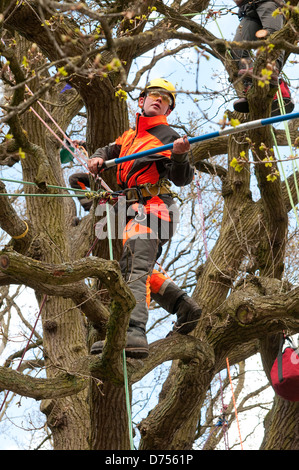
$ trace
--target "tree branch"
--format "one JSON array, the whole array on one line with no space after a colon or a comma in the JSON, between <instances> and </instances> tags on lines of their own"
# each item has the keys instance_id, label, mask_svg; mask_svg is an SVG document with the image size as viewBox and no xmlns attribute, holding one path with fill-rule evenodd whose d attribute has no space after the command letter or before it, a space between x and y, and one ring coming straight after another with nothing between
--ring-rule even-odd
<instances>
[{"instance_id":1,"label":"tree branch","mask_svg":"<svg viewBox=\"0 0 299 470\"><path fill-rule=\"evenodd\" d=\"M82 377L68 374L52 379L46 379L34 378L28 375L24 375L14 370L3 367L0 367L0 389L9 390L20 395L32 398L39 400L51 397L52 398L60 398L76 394L87 387L89 383L88 377Z\"/></svg>"},{"instance_id":2,"label":"tree branch","mask_svg":"<svg viewBox=\"0 0 299 470\"><path fill-rule=\"evenodd\" d=\"M140 361L128 361L128 373L131 383L134 383L140 380L147 374L166 361L181 360L185 363L198 359L204 362L209 358L213 363L214 354L208 344L194 337L187 335L173 334L164 339L155 342L150 344L149 356L141 365Z\"/></svg>"},{"instance_id":3,"label":"tree branch","mask_svg":"<svg viewBox=\"0 0 299 470\"><path fill-rule=\"evenodd\" d=\"M234 291L217 311L219 317L226 319L228 314L234 321L230 323L230 327L225 329L225 333L230 339L230 345L229 349L233 349L238 345L246 343L257 338L262 339L267 335L274 333L281 332L282 329L299 330L299 286L290 290L286 290L282 282L276 279L253 277L246 281L245 287ZM234 333L229 334L229 330L234 330ZM220 349L224 349L223 342Z\"/></svg>"},{"instance_id":4,"label":"tree branch","mask_svg":"<svg viewBox=\"0 0 299 470\"><path fill-rule=\"evenodd\" d=\"M85 356L70 366L68 372L53 379L40 379L25 375L6 367L0 367L0 388L12 391L20 395L37 399L60 398L78 393L87 386L89 377L103 381L108 380L119 386L123 386L124 377L123 372L122 347L118 348L120 341L116 338L112 344L112 338L108 338L107 344L104 349L103 354L99 356ZM129 382L133 383L138 381L156 367L168 360L181 360L186 363L192 361L209 362L213 363L213 353L210 347L193 337L175 334L167 338L151 344L149 358L143 361L128 359L127 363ZM124 331L114 331L125 337L126 328ZM114 320L121 320L121 314L117 319L114 311ZM123 329L121 324L119 330Z\"/></svg>"},{"instance_id":5,"label":"tree branch","mask_svg":"<svg viewBox=\"0 0 299 470\"><path fill-rule=\"evenodd\" d=\"M32 241L33 237L29 222L25 222L20 218L11 204L9 198L6 196L1 196L0 213L0 225L3 230L7 233L14 239L14 237L21 237L13 240L13 245L16 251L21 252L26 252ZM0 193L6 193L6 189L4 184L0 179Z\"/></svg>"},{"instance_id":6,"label":"tree branch","mask_svg":"<svg viewBox=\"0 0 299 470\"><path fill-rule=\"evenodd\" d=\"M92 322L104 329L109 316L108 310L103 305L95 296L95 294L82 280L88 277L98 277L106 288L114 304L121 310L125 311L132 308L135 301L130 289L124 281L119 268L118 262L105 260L94 257L85 258L69 263L58 265L52 265L23 256L11 250L6 250L1 252L0 257L0 271L11 277L12 282L22 283L40 292L51 295L60 296L73 299L74 301Z\"/></svg>"}]
</instances>

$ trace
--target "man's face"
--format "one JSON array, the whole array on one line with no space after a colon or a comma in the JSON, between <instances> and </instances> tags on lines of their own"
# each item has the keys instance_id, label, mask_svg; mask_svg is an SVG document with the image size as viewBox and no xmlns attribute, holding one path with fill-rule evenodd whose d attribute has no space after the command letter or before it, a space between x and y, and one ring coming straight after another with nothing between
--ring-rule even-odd
<instances>
[{"instance_id":1,"label":"man's face","mask_svg":"<svg viewBox=\"0 0 299 470\"><path fill-rule=\"evenodd\" d=\"M147 96L139 98L139 105L147 116L169 115L171 111L170 107L171 101L170 95L162 91L156 90L148 91L146 95Z\"/></svg>"}]
</instances>

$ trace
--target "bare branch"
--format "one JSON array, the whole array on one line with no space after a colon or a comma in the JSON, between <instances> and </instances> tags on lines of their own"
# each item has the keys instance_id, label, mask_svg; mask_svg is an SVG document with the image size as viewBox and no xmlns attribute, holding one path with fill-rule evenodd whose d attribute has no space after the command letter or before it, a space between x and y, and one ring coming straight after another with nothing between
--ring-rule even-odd
<instances>
[{"instance_id":1,"label":"bare branch","mask_svg":"<svg viewBox=\"0 0 299 470\"><path fill-rule=\"evenodd\" d=\"M30 397L39 400L50 397L60 398L76 394L86 388L89 382L87 378L69 375L69 374L53 379L45 379L33 378L28 375L24 375L16 371L4 367L0 367L0 388L3 389L9 390L23 396Z\"/></svg>"}]
</instances>

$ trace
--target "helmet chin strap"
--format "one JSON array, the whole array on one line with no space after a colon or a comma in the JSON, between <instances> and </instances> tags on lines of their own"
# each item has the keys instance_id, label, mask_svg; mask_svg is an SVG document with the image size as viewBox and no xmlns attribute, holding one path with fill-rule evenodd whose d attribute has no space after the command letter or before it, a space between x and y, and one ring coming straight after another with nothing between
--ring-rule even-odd
<instances>
[{"instance_id":1,"label":"helmet chin strap","mask_svg":"<svg viewBox=\"0 0 299 470\"><path fill-rule=\"evenodd\" d=\"M145 112L144 109L144 105L146 97L147 96L144 96L143 103L141 110L141 115L145 117L148 117Z\"/></svg>"}]
</instances>

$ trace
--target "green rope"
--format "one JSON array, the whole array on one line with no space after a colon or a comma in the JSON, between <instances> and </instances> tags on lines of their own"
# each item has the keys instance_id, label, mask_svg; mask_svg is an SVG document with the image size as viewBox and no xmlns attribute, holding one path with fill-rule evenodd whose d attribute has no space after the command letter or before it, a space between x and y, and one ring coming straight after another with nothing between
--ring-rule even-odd
<instances>
[{"instance_id":1,"label":"green rope","mask_svg":"<svg viewBox=\"0 0 299 470\"><path fill-rule=\"evenodd\" d=\"M132 431L132 420L130 404L129 391L127 374L126 361L126 356L125 349L123 349L123 366L124 370L125 386L126 404L127 408L128 420L129 432L130 444L131 450L134 450L133 436Z\"/></svg>"},{"instance_id":2,"label":"green rope","mask_svg":"<svg viewBox=\"0 0 299 470\"><path fill-rule=\"evenodd\" d=\"M130 396L129 391L127 371L126 362L126 356L125 349L123 349L123 363L124 377L125 389L126 405L128 418L129 434L130 444L131 450L134 450L133 436L132 431L132 420L130 402ZM110 210L109 212L110 207L108 203L106 201L107 224L108 239L109 245L109 250L110 260L113 260L113 253L112 240L111 231Z\"/></svg>"},{"instance_id":3,"label":"green rope","mask_svg":"<svg viewBox=\"0 0 299 470\"><path fill-rule=\"evenodd\" d=\"M97 197L108 200L116 196L119 196L120 192L114 192L110 190L89 191L82 189L65 187L59 186L50 185L46 185L46 189L51 188L65 190L70 191L75 191L76 194L61 194L55 193L51 194L33 193L0 193L0 196L25 196L23 197L32 196L57 197L86 197L90 199ZM28 182L20 180L11 179L7 179L0 177L0 180L22 184L33 185L38 188L38 185L33 182Z\"/></svg>"},{"instance_id":4,"label":"green rope","mask_svg":"<svg viewBox=\"0 0 299 470\"><path fill-rule=\"evenodd\" d=\"M290 202L296 218L299 227L299 219L298 214L291 192L290 188L284 169L281 159L275 134L272 125L271 127L271 132L274 143L278 157L278 163L285 182ZM281 114L286 114L282 94L279 86L277 94L280 111ZM289 128L288 123L284 123L287 141L289 146L292 157L294 157ZM294 165L294 160L292 159L292 166L295 186L297 195L297 199L299 200L299 192L297 180L296 175L296 171ZM297 160L296 165L298 169Z\"/></svg>"},{"instance_id":5,"label":"green rope","mask_svg":"<svg viewBox=\"0 0 299 470\"><path fill-rule=\"evenodd\" d=\"M298 227L299 225L299 219L296 207L294 203L290 188L282 163L279 163L280 167L280 171L282 172L283 176L286 186L287 190L291 205L293 209L297 221ZM274 142L277 153L280 158L279 151L277 141L272 126L271 128L271 132ZM294 178L296 182L295 174L294 177Z\"/></svg>"},{"instance_id":6,"label":"green rope","mask_svg":"<svg viewBox=\"0 0 299 470\"><path fill-rule=\"evenodd\" d=\"M289 124L285 121L284 124L287 140L289 146L290 152L292 159L292 166L294 174L294 181L298 198L299 200L299 190L297 180L295 176L295 164L299 172L299 168L297 159L295 159L295 155L294 155L292 146L290 133L289 128ZM277 95L281 113L286 114L282 95L280 87L279 86Z\"/></svg>"},{"instance_id":7,"label":"green rope","mask_svg":"<svg viewBox=\"0 0 299 470\"><path fill-rule=\"evenodd\" d=\"M10 179L0 177L0 180L8 182L12 182L22 184L33 185L38 187L38 185L37 184L33 182L29 182L20 180ZM80 189L76 189L65 187L50 185L46 185L47 188L61 189L68 190L83 192L86 192L86 190Z\"/></svg>"},{"instance_id":8,"label":"green rope","mask_svg":"<svg viewBox=\"0 0 299 470\"><path fill-rule=\"evenodd\" d=\"M222 31L216 18L217 17L214 17L214 21L217 27L219 32L222 39L225 40L224 36L223 35Z\"/></svg>"},{"instance_id":9,"label":"green rope","mask_svg":"<svg viewBox=\"0 0 299 470\"><path fill-rule=\"evenodd\" d=\"M24 194L12 193L0 193L0 196L17 197L21 196L26 197L77 197L82 198L80 197L85 197L87 196L83 194L78 195L64 194L35 194L27 193L29 194L23 193Z\"/></svg>"}]
</instances>

